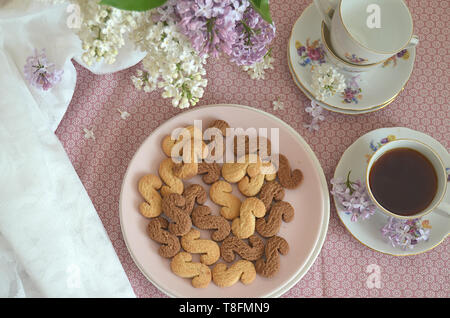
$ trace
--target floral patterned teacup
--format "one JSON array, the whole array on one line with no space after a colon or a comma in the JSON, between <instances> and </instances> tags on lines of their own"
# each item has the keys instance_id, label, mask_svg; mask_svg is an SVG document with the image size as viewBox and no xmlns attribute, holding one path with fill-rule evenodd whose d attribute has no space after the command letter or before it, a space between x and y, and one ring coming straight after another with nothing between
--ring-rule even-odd
<instances>
[{"instance_id":1,"label":"floral patterned teacup","mask_svg":"<svg viewBox=\"0 0 450 318\"><path fill-rule=\"evenodd\" d=\"M369 160L366 171L366 187L370 198L378 207L380 211L389 216L392 217L404 219L414 219L422 217L435 210L447 216L450 216L450 211L448 211L449 204L445 202L442 202L447 190L448 174L442 160L439 156L436 151L431 148L427 145L419 141L411 139L397 139L386 143L377 149L373 154ZM437 189L433 198L426 208L412 215L400 215L383 206L375 197L369 181L371 172L374 165L380 158L390 151L404 148L411 149L418 152L426 158L432 165L436 174L437 182ZM419 173L416 171L411 171L411 173Z\"/></svg>"},{"instance_id":2,"label":"floral patterned teacup","mask_svg":"<svg viewBox=\"0 0 450 318\"><path fill-rule=\"evenodd\" d=\"M324 52L329 61L342 71L352 73L361 73L369 71L375 66L379 66L382 62L374 64L364 65L353 64L337 56L334 50L331 45L330 34L327 25L322 21L321 38Z\"/></svg>"},{"instance_id":3,"label":"floral patterned teacup","mask_svg":"<svg viewBox=\"0 0 450 318\"><path fill-rule=\"evenodd\" d=\"M334 6L327 0L313 0L323 19L330 31L331 44L338 57L355 65L368 65L382 62L406 48L416 46L418 42L418 37L413 35L413 22L411 14L403 0L341 0ZM329 13L335 10L331 19Z\"/></svg>"}]
</instances>

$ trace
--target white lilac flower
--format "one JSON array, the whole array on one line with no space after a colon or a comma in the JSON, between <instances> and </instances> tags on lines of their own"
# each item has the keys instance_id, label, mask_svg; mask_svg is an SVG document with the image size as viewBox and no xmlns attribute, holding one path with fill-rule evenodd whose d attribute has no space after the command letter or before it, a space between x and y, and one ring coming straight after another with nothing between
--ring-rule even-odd
<instances>
[{"instance_id":1,"label":"white lilac flower","mask_svg":"<svg viewBox=\"0 0 450 318\"><path fill-rule=\"evenodd\" d=\"M120 117L125 120L129 117L131 116L127 111L123 111L119 109L116 110L120 113Z\"/></svg>"},{"instance_id":2,"label":"white lilac flower","mask_svg":"<svg viewBox=\"0 0 450 318\"><path fill-rule=\"evenodd\" d=\"M83 129L84 133L86 134L84 135L85 139L91 139L95 140L95 136L93 132L93 128L89 130L90 129L84 128Z\"/></svg>"},{"instance_id":3,"label":"white lilac flower","mask_svg":"<svg viewBox=\"0 0 450 318\"><path fill-rule=\"evenodd\" d=\"M132 77L133 84L139 89L144 89L144 91L151 91L157 88L163 88L162 98L172 98L172 104L174 107L185 108L195 105L204 94L204 89L207 84L207 80L203 77L206 73L204 66L206 62L207 56L199 56L192 46L188 38L178 31L175 21L168 19L164 21L153 22L157 20L152 16L156 13L151 11L140 17L141 21L145 20L146 23L138 23L141 25L133 33L133 39L141 50L148 53L142 62L143 70L139 71L136 75Z\"/></svg>"},{"instance_id":4,"label":"white lilac flower","mask_svg":"<svg viewBox=\"0 0 450 318\"><path fill-rule=\"evenodd\" d=\"M98 1L86 0L77 0L73 2L80 6L80 13L82 17L82 22L80 28L77 32L82 42L82 47L84 51L82 55L82 61L88 65L92 65L95 62L104 61L109 64L114 63L119 50L125 43L125 39L131 31L137 27L136 19L143 13L139 12L127 11L104 5L99 5Z\"/></svg>"},{"instance_id":5,"label":"white lilac flower","mask_svg":"<svg viewBox=\"0 0 450 318\"><path fill-rule=\"evenodd\" d=\"M271 50L269 50L267 54L266 54L261 62L256 62L255 64L248 66L242 66L242 69L248 73L252 79L264 79L265 77L265 71L268 69L272 69L274 68L272 64L273 62L273 58L271 54Z\"/></svg>"},{"instance_id":6,"label":"white lilac flower","mask_svg":"<svg viewBox=\"0 0 450 318\"><path fill-rule=\"evenodd\" d=\"M83 47L82 61L88 65L100 61L113 64L120 48L124 46L127 38L139 49L147 54L142 63L143 69L137 72L131 79L136 88L149 92L162 87L162 97L172 99L172 105L183 108L195 105L203 95L207 83L204 66L209 54L218 55L219 51L229 55L236 38L236 23L244 18L244 14L250 5L248 0L228 0L224 1L212 0L168 0L163 6L143 12L121 10L107 5L100 5L98 0L67 0L79 6L81 17L81 27L76 30ZM264 79L265 70L273 68L270 49L261 61L242 67L253 79ZM211 40L204 34L215 35Z\"/></svg>"},{"instance_id":7,"label":"white lilac flower","mask_svg":"<svg viewBox=\"0 0 450 318\"><path fill-rule=\"evenodd\" d=\"M345 77L329 64L328 63L324 63L320 65L315 65L312 69L312 82L311 86L313 91L314 96L320 101L323 101L337 93L340 93L344 91L346 87Z\"/></svg>"},{"instance_id":8,"label":"white lilac flower","mask_svg":"<svg viewBox=\"0 0 450 318\"><path fill-rule=\"evenodd\" d=\"M273 106L273 110L275 111L278 110L282 110L284 109L284 105L283 102L282 102L278 100L272 102Z\"/></svg>"},{"instance_id":9,"label":"white lilac flower","mask_svg":"<svg viewBox=\"0 0 450 318\"><path fill-rule=\"evenodd\" d=\"M352 181L350 179L351 170L348 174L346 179L340 178L333 178L330 182L332 185L331 193L337 202L342 207L345 214L351 215L351 221L355 222L361 219L366 219L375 213L376 207L374 203L372 203L367 193L366 188L360 180Z\"/></svg>"}]
</instances>

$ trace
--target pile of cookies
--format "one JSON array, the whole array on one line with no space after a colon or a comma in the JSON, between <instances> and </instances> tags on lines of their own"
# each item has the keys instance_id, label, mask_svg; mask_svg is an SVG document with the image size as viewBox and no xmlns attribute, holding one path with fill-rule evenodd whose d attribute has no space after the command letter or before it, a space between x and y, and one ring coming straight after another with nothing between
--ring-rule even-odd
<instances>
[{"instance_id":1,"label":"pile of cookies","mask_svg":"<svg viewBox=\"0 0 450 318\"><path fill-rule=\"evenodd\" d=\"M143 176L139 181L138 189L144 200L139 207L139 212L145 217L150 219L147 229L148 234L151 239L161 244L158 251L162 257L171 259L170 267L174 274L184 278L190 278L192 285L197 288L206 288L212 280L217 286L224 287L232 286L240 280L244 284L251 284L258 274L264 277L272 277L280 270L280 254L285 255L289 250L288 241L277 235L283 222L290 222L294 217L294 209L288 202L282 201L285 195L285 189L295 189L302 183L303 175L299 169L291 170L288 159L280 153L277 170L271 162L262 160L260 153L270 154L270 139L259 137L256 146L251 146L246 136L243 156L231 163L220 164L205 161L210 148L203 139L203 132L196 132L195 126L187 126L187 130L192 132L191 136L200 136L201 140L194 141L189 155L191 160L195 156L196 160L176 162L172 149L184 138L172 140L170 135L163 138L162 149L167 156L160 164L158 172L159 176L151 174ZM209 198L220 207L220 215L213 215L211 208L205 205L209 195L201 184L192 184L185 186L184 181L189 179L200 174L204 183L210 185ZM219 129L225 139L229 124L222 120L214 120L210 126ZM238 189L246 197L242 201L232 193L232 184L237 184ZM199 230L211 230L209 239L200 238ZM200 254L200 262L193 262L191 254ZM235 135L234 152L236 156L238 143ZM236 253L241 257L235 262ZM183 152L175 155L183 157Z\"/></svg>"}]
</instances>

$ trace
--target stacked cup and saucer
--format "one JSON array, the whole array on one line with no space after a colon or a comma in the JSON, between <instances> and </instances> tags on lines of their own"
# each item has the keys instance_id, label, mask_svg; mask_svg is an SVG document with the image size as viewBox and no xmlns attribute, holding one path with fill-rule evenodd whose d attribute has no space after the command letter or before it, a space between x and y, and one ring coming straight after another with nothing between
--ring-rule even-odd
<instances>
[{"instance_id":1,"label":"stacked cup and saucer","mask_svg":"<svg viewBox=\"0 0 450 318\"><path fill-rule=\"evenodd\" d=\"M331 185L337 214L343 224L356 240L376 251L397 256L415 255L428 251L442 243L450 233L450 189L447 185L450 180L450 156L446 148L436 140L426 134L403 127L391 127L374 130L358 138L343 154L336 168ZM393 102L407 84L413 70L418 39L413 33L413 23L410 11L403 0L315 0L302 13L293 27L288 46L288 58L291 74L297 86L310 98L327 110L347 114L363 114L381 109ZM314 95L313 74L323 63L328 63L344 77L346 86L344 91L322 100Z\"/></svg>"},{"instance_id":2,"label":"stacked cup and saucer","mask_svg":"<svg viewBox=\"0 0 450 318\"><path fill-rule=\"evenodd\" d=\"M346 87L344 91L318 102L322 107L331 111L347 114L362 114L379 110L392 103L405 87L413 70L418 39L413 33L413 22L411 14L403 0L315 0L302 13L293 27L288 45L288 62L294 82L310 99L318 100L314 95L312 69L317 65L328 63L345 77Z\"/></svg>"}]
</instances>

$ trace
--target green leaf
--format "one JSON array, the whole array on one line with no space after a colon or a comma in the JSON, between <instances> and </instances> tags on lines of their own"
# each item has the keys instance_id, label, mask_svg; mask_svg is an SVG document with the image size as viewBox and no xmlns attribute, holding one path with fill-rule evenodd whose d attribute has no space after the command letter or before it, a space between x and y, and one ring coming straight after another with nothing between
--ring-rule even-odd
<instances>
[{"instance_id":1,"label":"green leaf","mask_svg":"<svg viewBox=\"0 0 450 318\"><path fill-rule=\"evenodd\" d=\"M269 4L269 0L250 0L250 2L255 10L256 11L260 14L263 19L269 23L272 24L272 20L270 10Z\"/></svg>"},{"instance_id":2,"label":"green leaf","mask_svg":"<svg viewBox=\"0 0 450 318\"><path fill-rule=\"evenodd\" d=\"M108 5L119 9L133 11L145 11L161 6L167 2L167 0L100 0L100 4L104 5Z\"/></svg>"}]
</instances>

